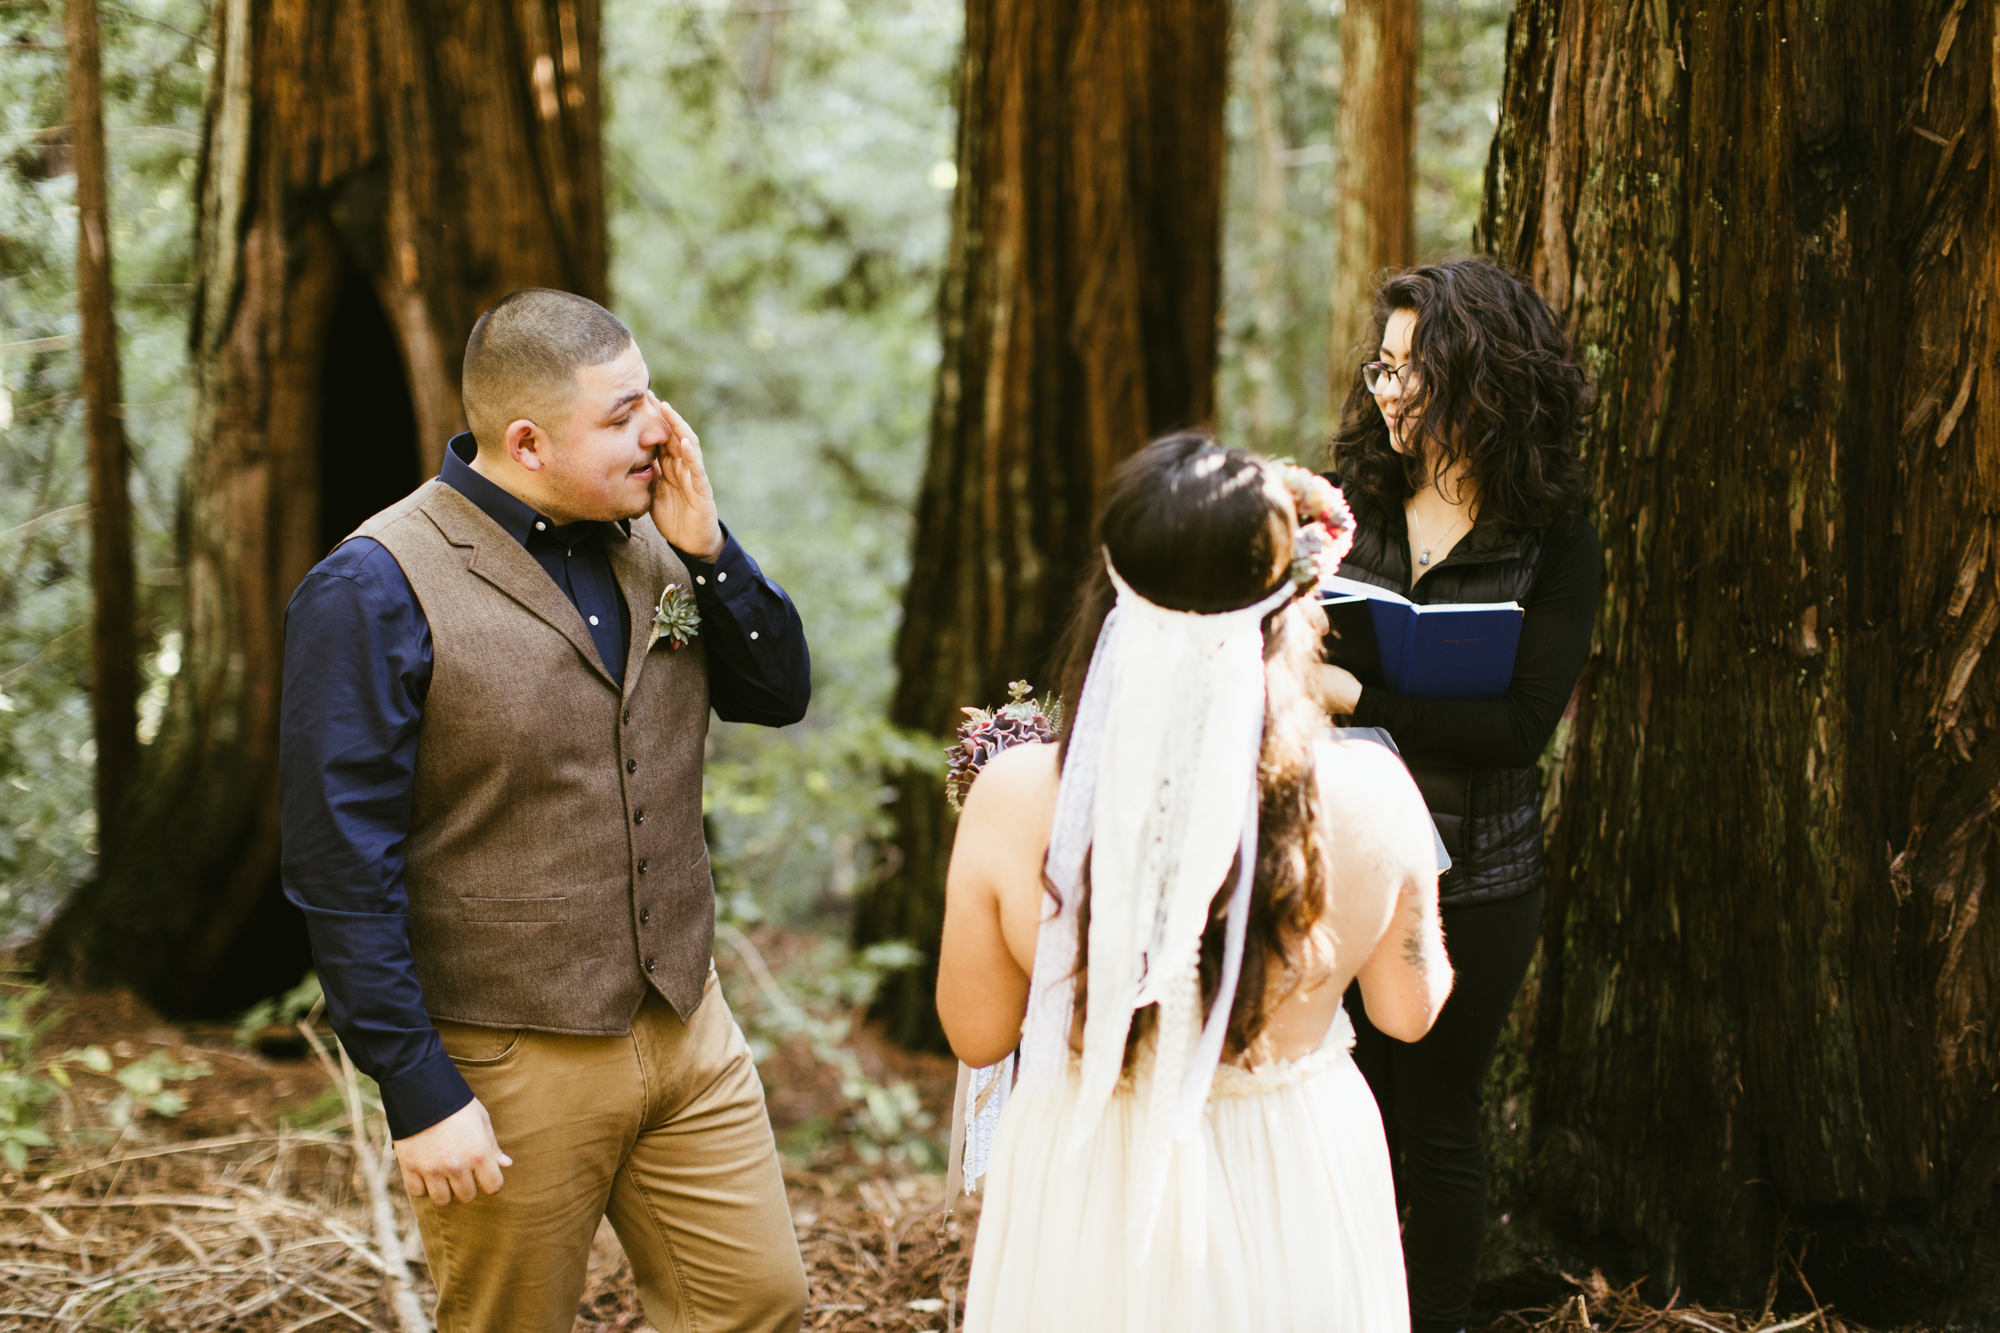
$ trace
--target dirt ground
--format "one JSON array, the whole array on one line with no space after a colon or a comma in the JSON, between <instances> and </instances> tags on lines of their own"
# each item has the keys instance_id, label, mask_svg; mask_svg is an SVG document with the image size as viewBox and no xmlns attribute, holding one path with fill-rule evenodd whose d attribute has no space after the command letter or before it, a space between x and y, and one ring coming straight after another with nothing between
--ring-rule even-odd
<instances>
[{"instance_id":1,"label":"dirt ground","mask_svg":"<svg viewBox=\"0 0 2000 1333\"><path fill-rule=\"evenodd\" d=\"M147 1112L116 1129L117 1082L81 1068L46 1112L57 1141L17 1171L0 1164L0 1329L153 1330L399 1330L398 1273L407 1272L403 1310L424 1313L431 1303L419 1244L376 1114L366 1149L349 1132L348 1085L281 1028L254 1049L241 1046L231 1026L166 1024L129 994L56 992L46 1004L62 1016L36 1043L45 1057L94 1044L121 1066L157 1051L176 1064L205 1063L209 1073L173 1084L188 1104L172 1119ZM809 1281L808 1330L956 1331L962 1307L977 1201L945 1210L942 1175L837 1132L853 1111L839 1075L799 1037L779 1042L761 1065ZM1558 1333L1704 1330L1708 1333L1866 1333L1826 1312L1795 1318L1648 1306L1635 1289L1616 1290L1595 1274L1570 1280L1550 1305L1500 1316L1489 1329ZM905 1052L858 1025L845 1043L869 1080L912 1086L939 1139L948 1118L955 1066L944 1058ZM577 1330L627 1333L647 1329L622 1253L607 1226L599 1233ZM801 954L796 941L764 936L759 946L781 971ZM734 1000L754 983L724 966L725 992Z\"/></svg>"}]
</instances>

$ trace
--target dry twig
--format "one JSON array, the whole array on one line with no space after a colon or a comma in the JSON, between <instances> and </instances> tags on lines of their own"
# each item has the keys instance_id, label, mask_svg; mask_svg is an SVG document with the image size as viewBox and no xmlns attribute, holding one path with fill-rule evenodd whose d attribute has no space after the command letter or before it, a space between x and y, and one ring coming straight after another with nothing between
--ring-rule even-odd
<instances>
[{"instance_id":1,"label":"dry twig","mask_svg":"<svg viewBox=\"0 0 2000 1333\"><path fill-rule=\"evenodd\" d=\"M405 1249L389 1190L388 1167L374 1145L371 1131L362 1103L356 1071L344 1047L340 1048L338 1068L334 1066L322 1041L308 1020L297 1025L327 1072L343 1089L358 1169L369 1200L376 1237L376 1267L386 1276L390 1287L390 1302L403 1333L432 1333L433 1326L417 1298L405 1257ZM347 1314L345 1306L335 1307Z\"/></svg>"}]
</instances>

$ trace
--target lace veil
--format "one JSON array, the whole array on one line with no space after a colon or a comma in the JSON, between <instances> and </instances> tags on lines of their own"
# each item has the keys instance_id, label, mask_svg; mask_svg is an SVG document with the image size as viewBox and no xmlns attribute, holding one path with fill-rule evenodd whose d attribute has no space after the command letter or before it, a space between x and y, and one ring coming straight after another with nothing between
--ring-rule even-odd
<instances>
[{"instance_id":1,"label":"lace veil","mask_svg":"<svg viewBox=\"0 0 2000 1333\"><path fill-rule=\"evenodd\" d=\"M1045 901L1019 1058L1021 1080L1062 1080L1071 1054L1079 907L1087 858L1091 901L1086 999L1078 1089L1058 1151L1080 1152L1099 1126L1123 1071L1127 1037L1137 1009L1157 1004L1155 1038L1135 1090L1136 1132L1127 1214L1135 1250L1150 1246L1172 1155L1194 1139L1222 1051L1241 967L1258 841L1258 765L1266 710L1262 621L1299 591L1289 580L1249 607L1211 614L1167 610L1140 597L1112 568L1117 598L1099 634L1072 727L1045 865L1056 896ZM1205 1017L1200 1004L1199 954L1212 900L1233 864L1222 975Z\"/></svg>"}]
</instances>

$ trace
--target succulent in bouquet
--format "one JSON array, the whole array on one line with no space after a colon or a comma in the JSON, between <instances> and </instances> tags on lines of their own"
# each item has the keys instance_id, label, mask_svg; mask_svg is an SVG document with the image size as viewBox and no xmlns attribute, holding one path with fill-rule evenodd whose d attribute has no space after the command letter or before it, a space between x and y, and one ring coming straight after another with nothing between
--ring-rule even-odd
<instances>
[{"instance_id":1,"label":"succulent in bouquet","mask_svg":"<svg viewBox=\"0 0 2000 1333\"><path fill-rule=\"evenodd\" d=\"M1032 686L1026 681L1013 681L1009 687L1009 702L995 709L962 708L968 719L959 726L957 741L948 750L946 797L953 811L961 810L966 793L986 762L1016 743L1054 741L1060 726L1061 704L1051 699L1032 699Z\"/></svg>"}]
</instances>

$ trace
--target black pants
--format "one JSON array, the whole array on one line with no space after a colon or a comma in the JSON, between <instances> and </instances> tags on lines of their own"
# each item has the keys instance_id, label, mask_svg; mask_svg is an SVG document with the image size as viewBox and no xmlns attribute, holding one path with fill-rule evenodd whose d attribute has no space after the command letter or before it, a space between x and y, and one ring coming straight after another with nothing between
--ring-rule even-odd
<instances>
[{"instance_id":1,"label":"black pants","mask_svg":"<svg viewBox=\"0 0 2000 1333\"><path fill-rule=\"evenodd\" d=\"M1357 1035L1355 1058L1378 1101L1396 1174L1397 1198L1404 1211L1403 1239L1414 1333L1454 1333L1468 1322L1485 1219L1487 1184L1481 1142L1481 1093L1496 1043L1533 954L1538 935L1541 897L1539 891L1501 901L1440 909L1447 951L1455 971L1454 988L1430 1033L1413 1044L1384 1036L1368 1022L1356 986L1347 996Z\"/></svg>"}]
</instances>

